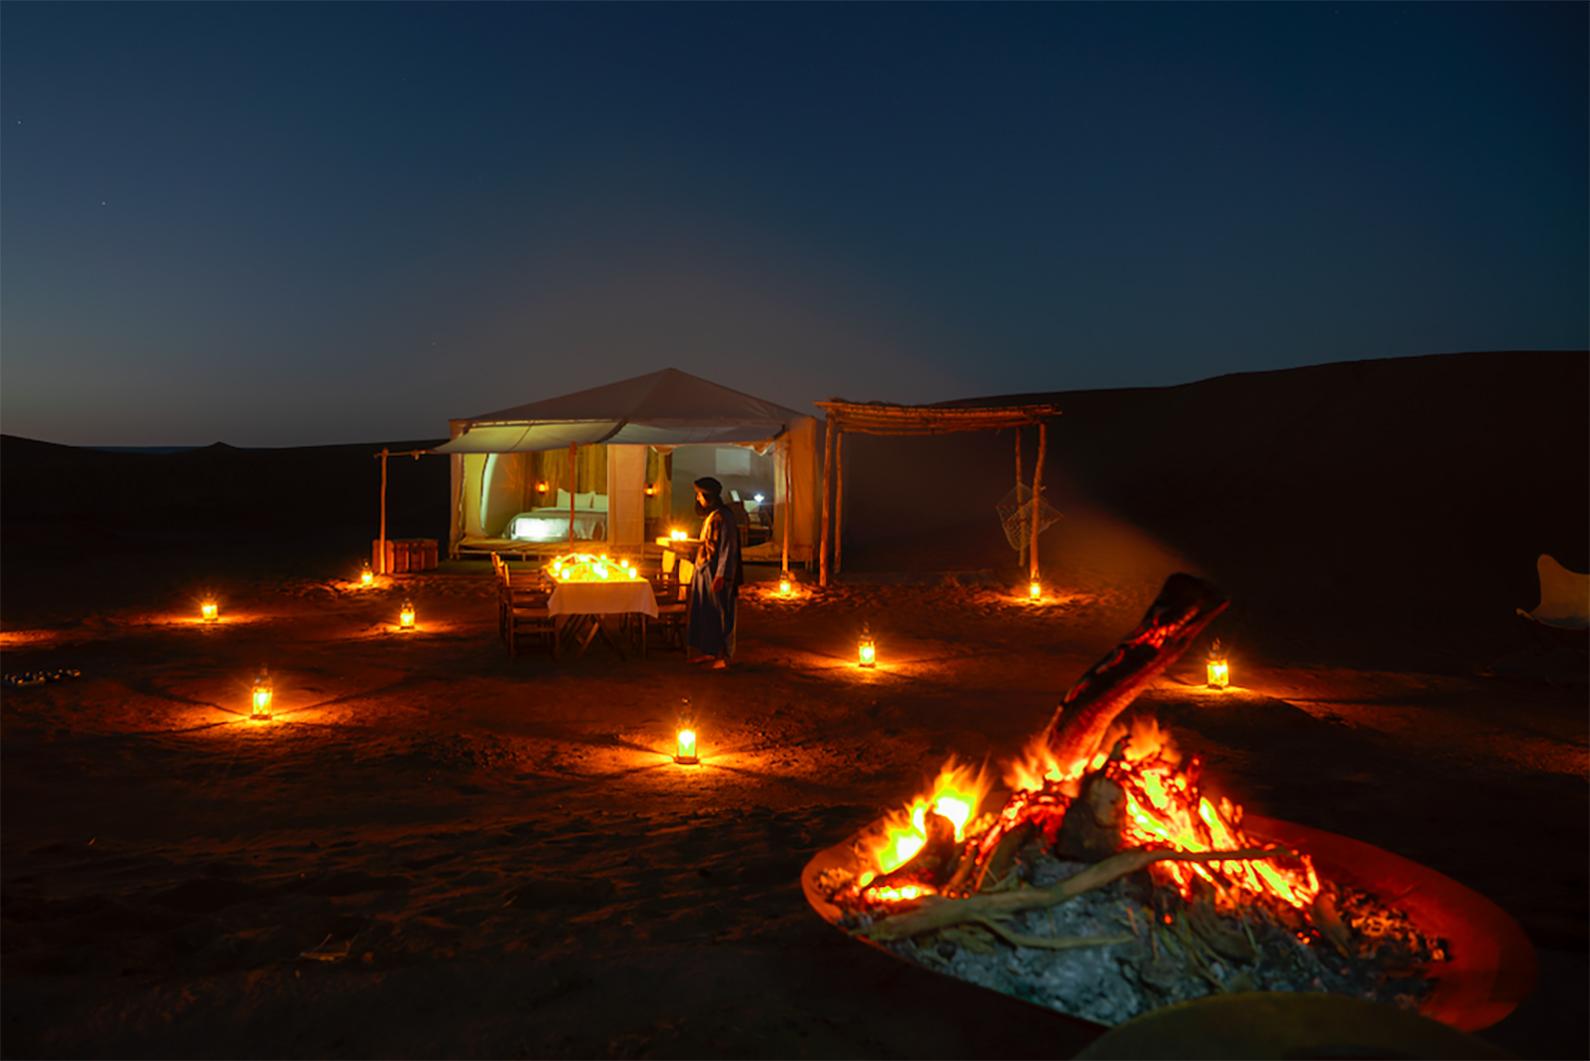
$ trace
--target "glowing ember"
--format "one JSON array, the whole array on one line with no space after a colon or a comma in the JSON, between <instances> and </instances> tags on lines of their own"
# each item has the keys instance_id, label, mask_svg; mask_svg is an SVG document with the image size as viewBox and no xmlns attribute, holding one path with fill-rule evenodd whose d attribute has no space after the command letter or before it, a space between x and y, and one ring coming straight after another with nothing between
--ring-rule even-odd
<instances>
[{"instance_id":1,"label":"glowing ember","mask_svg":"<svg viewBox=\"0 0 1590 1061\"><path fill-rule=\"evenodd\" d=\"M413 629L415 625L415 607L411 601L405 601L401 608L399 618L400 629L407 630Z\"/></svg>"},{"instance_id":2,"label":"glowing ember","mask_svg":"<svg viewBox=\"0 0 1590 1061\"><path fill-rule=\"evenodd\" d=\"M206 598L201 602L200 609L202 619L206 622L216 622L218 619L218 603L212 598Z\"/></svg>"},{"instance_id":3,"label":"glowing ember","mask_svg":"<svg viewBox=\"0 0 1590 1061\"><path fill-rule=\"evenodd\" d=\"M609 556L578 552L557 557L547 565L546 571L553 580L561 583L610 582L641 581L639 574L629 561L613 561Z\"/></svg>"},{"instance_id":4,"label":"glowing ember","mask_svg":"<svg viewBox=\"0 0 1590 1061\"><path fill-rule=\"evenodd\" d=\"M267 672L262 670L256 678L252 688L251 699L251 720L264 721L271 719L271 705L273 697L273 691L271 681Z\"/></svg>"},{"instance_id":5,"label":"glowing ember","mask_svg":"<svg viewBox=\"0 0 1590 1061\"><path fill-rule=\"evenodd\" d=\"M680 729L676 737L676 752L673 759L677 763L689 765L699 763L697 752L697 736L693 729Z\"/></svg>"}]
</instances>

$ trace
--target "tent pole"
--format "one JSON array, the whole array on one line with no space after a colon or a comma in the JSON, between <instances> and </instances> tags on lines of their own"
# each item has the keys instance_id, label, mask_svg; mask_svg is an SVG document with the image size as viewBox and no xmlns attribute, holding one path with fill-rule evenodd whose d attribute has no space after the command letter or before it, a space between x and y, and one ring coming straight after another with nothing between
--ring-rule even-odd
<instances>
[{"instance_id":1,"label":"tent pole","mask_svg":"<svg viewBox=\"0 0 1590 1061\"><path fill-rule=\"evenodd\" d=\"M833 571L836 577L842 570L842 516L843 494L843 437L842 432L835 437L835 506L834 510Z\"/></svg>"},{"instance_id":2,"label":"tent pole","mask_svg":"<svg viewBox=\"0 0 1590 1061\"><path fill-rule=\"evenodd\" d=\"M1046 423L1040 420L1038 427L1038 446L1033 484L1033 503L1031 521L1030 578L1036 582L1040 576L1038 549L1038 537L1040 525L1040 492L1046 445Z\"/></svg>"},{"instance_id":3,"label":"tent pole","mask_svg":"<svg viewBox=\"0 0 1590 1061\"><path fill-rule=\"evenodd\" d=\"M384 446L380 453L381 461L381 470L379 516L378 549L379 553L378 568L380 574L387 574L386 545L387 532L386 525L386 503L389 449Z\"/></svg>"},{"instance_id":4,"label":"tent pole","mask_svg":"<svg viewBox=\"0 0 1590 1061\"><path fill-rule=\"evenodd\" d=\"M783 521L781 575L787 577L789 573L789 546L790 526L793 515L793 506L791 468L793 453L792 443L787 433L784 442L784 499L780 513Z\"/></svg>"},{"instance_id":5,"label":"tent pole","mask_svg":"<svg viewBox=\"0 0 1590 1061\"><path fill-rule=\"evenodd\" d=\"M569 448L569 488L570 504L568 538L568 545L570 550L574 548L575 534L575 516L577 481L577 468L576 459L578 444L571 441Z\"/></svg>"},{"instance_id":6,"label":"tent pole","mask_svg":"<svg viewBox=\"0 0 1590 1061\"><path fill-rule=\"evenodd\" d=\"M1019 501L1019 492L1023 485L1022 474L1022 452L1020 429L1018 425L1014 430L1015 442L1014 446L1015 458L1016 509L1018 513L1022 511ZM1027 546L1027 535L1021 533L1018 537L1017 549L1018 553L1018 570L1025 566Z\"/></svg>"},{"instance_id":7,"label":"tent pole","mask_svg":"<svg viewBox=\"0 0 1590 1061\"><path fill-rule=\"evenodd\" d=\"M819 555L819 585L825 588L828 584L829 572L829 549L831 514L831 491L833 470L835 422L831 415L825 418L825 446L823 476L822 520Z\"/></svg>"}]
</instances>

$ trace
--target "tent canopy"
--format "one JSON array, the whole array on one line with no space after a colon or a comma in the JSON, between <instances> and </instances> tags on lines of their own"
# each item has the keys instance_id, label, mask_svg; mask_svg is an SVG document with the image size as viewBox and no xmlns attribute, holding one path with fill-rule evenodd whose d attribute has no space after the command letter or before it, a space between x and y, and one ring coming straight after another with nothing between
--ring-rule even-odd
<instances>
[{"instance_id":1,"label":"tent canopy","mask_svg":"<svg viewBox=\"0 0 1590 1061\"><path fill-rule=\"evenodd\" d=\"M614 383L455 421L457 436L433 452L453 454L527 452L566 448L570 443L662 446L759 442L778 437L806 414L741 393L675 369L670 368Z\"/></svg>"}]
</instances>

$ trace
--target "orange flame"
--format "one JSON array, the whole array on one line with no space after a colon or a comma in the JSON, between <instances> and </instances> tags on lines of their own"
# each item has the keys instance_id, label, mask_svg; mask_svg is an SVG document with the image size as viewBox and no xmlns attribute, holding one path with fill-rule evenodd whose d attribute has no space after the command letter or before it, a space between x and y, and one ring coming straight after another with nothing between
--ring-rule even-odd
<instances>
[{"instance_id":1,"label":"orange flame","mask_svg":"<svg viewBox=\"0 0 1590 1061\"><path fill-rule=\"evenodd\" d=\"M1103 769L1121 788L1124 796L1123 839L1126 844L1193 852L1260 846L1241 829L1242 809L1222 798L1217 805L1202 795L1196 780L1197 760L1183 766L1180 751L1152 717L1134 719L1130 731L1118 725L1107 736L1102 746L1111 750L1124 735L1119 759L1100 751L1086 766L1089 773ZM1302 855L1295 866L1277 865L1273 860L1237 861L1203 864L1164 862L1153 865L1150 871L1163 882L1172 883L1190 899L1194 879L1200 877L1215 887L1217 895L1232 896L1236 893L1273 897L1296 908L1307 908L1321 890L1311 859ZM1074 781L1084 773L1081 761L1062 767L1040 737L1006 768L1005 781L1014 792L1035 792L1047 786Z\"/></svg>"},{"instance_id":2,"label":"orange flame","mask_svg":"<svg viewBox=\"0 0 1590 1061\"><path fill-rule=\"evenodd\" d=\"M983 769L960 764L953 757L944 764L931 786L907 807L893 812L885 819L883 830L872 837L867 855L874 868L861 874L857 886L864 887L877 876L891 872L914 857L927 842L926 814L931 810L952 822L957 841L965 839L967 829L976 818L980 804L991 788L991 782ZM903 893L915 886L905 886L893 899L918 898L923 892L907 896Z\"/></svg>"}]
</instances>

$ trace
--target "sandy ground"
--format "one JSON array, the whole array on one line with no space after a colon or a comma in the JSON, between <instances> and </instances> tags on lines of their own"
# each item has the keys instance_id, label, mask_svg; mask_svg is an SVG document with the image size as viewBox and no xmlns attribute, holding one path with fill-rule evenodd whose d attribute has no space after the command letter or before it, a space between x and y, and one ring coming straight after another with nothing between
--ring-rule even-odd
<instances>
[{"instance_id":1,"label":"sandy ground","mask_svg":"<svg viewBox=\"0 0 1590 1061\"><path fill-rule=\"evenodd\" d=\"M219 626L198 625L185 598L64 620L79 601L3 618L4 670L78 666L82 679L6 692L3 703L4 1054L13 1056L1070 1056L1097 1030L912 968L846 940L805 907L797 881L803 862L914 792L948 754L1001 760L1044 723L1063 689L1140 616L1158 581L1079 569L1039 607L975 585L855 585L790 605L745 588L739 663L725 674L690 668L676 651L623 661L599 644L580 660L508 659L497 640L490 582L481 574L433 574L362 592L338 583L268 579L230 586ZM1428 864L1491 897L1515 915L1540 948L1543 978L1534 998L1485 1037L1523 1056L1586 1056L1587 729L1583 690L1446 675L1299 667L1237 655L1234 690L1211 694L1188 666L1141 700L1207 761L1209 782L1259 812L1355 836ZM701 738L702 766L678 767L666 755L686 697ZM246 722L249 679L264 664L275 675L276 721ZM881 666L870 674L851 665L863 620L878 633ZM404 635L390 627L405 594L417 601L421 629Z\"/></svg>"}]
</instances>

